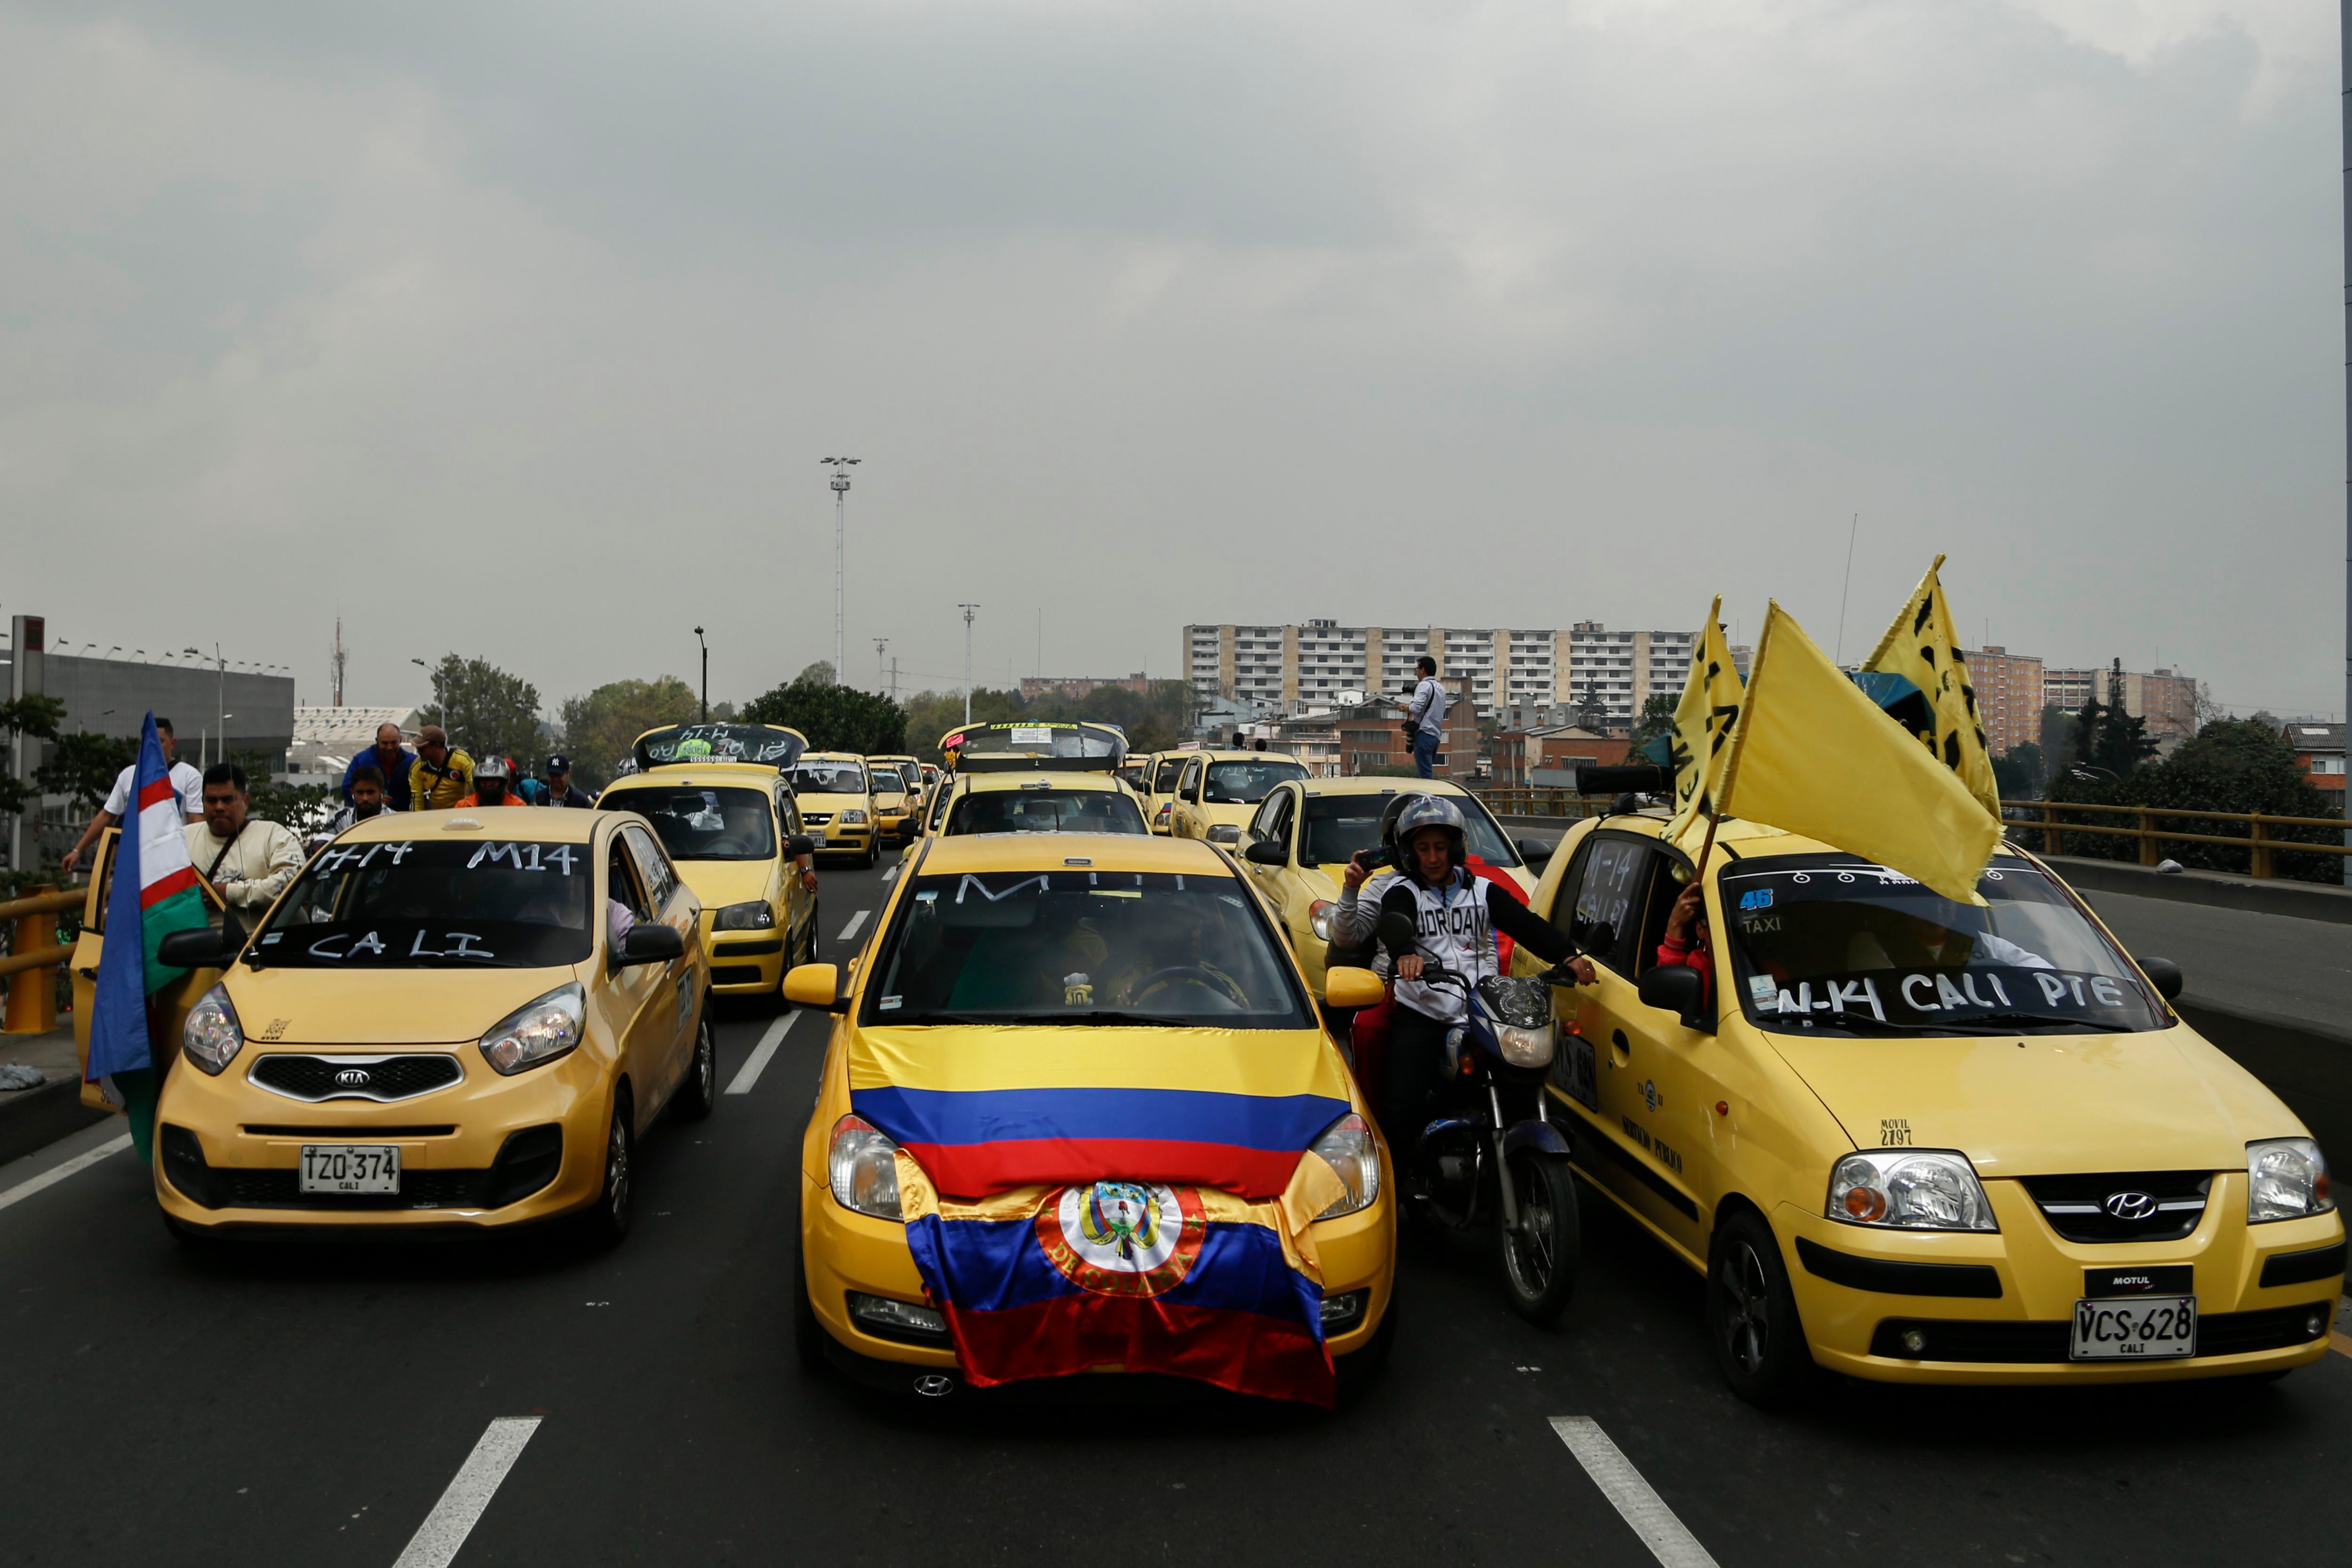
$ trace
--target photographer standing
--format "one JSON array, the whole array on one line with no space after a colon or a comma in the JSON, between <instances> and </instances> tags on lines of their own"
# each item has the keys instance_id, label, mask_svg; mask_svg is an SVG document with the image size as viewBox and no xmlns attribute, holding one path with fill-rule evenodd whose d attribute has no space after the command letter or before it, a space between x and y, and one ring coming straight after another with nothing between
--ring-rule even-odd
<instances>
[{"instance_id":1,"label":"photographer standing","mask_svg":"<svg viewBox=\"0 0 2352 1568\"><path fill-rule=\"evenodd\" d=\"M1437 679L1437 664L1433 658L1424 655L1416 662L1420 679L1410 702L1405 725L1417 774L1423 779L1433 778L1436 753L1443 741L1448 701L1444 689Z\"/></svg>"}]
</instances>

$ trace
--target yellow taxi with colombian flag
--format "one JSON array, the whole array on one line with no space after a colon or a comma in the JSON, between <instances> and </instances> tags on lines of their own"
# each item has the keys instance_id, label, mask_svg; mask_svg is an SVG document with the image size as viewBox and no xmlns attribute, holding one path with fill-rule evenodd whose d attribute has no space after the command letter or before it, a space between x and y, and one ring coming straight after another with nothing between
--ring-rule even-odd
<instances>
[{"instance_id":1,"label":"yellow taxi with colombian flag","mask_svg":"<svg viewBox=\"0 0 2352 1568\"><path fill-rule=\"evenodd\" d=\"M716 994L780 998L782 973L794 963L814 959L818 941L818 900L808 863L814 841L806 838L788 774L806 749L805 738L789 728L740 722L663 727L640 736L635 746L640 771L616 778L598 799L602 809L633 811L646 818L703 908L698 935L709 963L711 987Z\"/></svg>"},{"instance_id":2,"label":"yellow taxi with colombian flag","mask_svg":"<svg viewBox=\"0 0 2352 1568\"><path fill-rule=\"evenodd\" d=\"M1566 1033L1548 1090L1573 1124L1577 1169L1671 1253L1706 1277L1706 1326L1724 1377L1742 1398L1770 1405L1796 1395L1815 1366L1874 1381L1939 1383L2094 1383L2274 1374L2323 1358L2346 1265L2346 1237L2319 1148L2286 1105L2170 1009L2181 973L2160 958L2134 959L2046 864L2002 844L1977 881L1980 908L1814 839L1727 817L1700 878L1704 923L1669 931L1699 837L1665 841L1658 816L1620 815L1579 825L1546 869L1532 907L1572 935L1599 969L1599 982L1557 997Z\"/></svg>"},{"instance_id":3,"label":"yellow taxi with colombian flag","mask_svg":"<svg viewBox=\"0 0 2352 1568\"><path fill-rule=\"evenodd\" d=\"M852 752L805 752L795 763L790 775L803 823L816 853L856 856L862 866L871 868L877 861L880 838L871 773L864 758Z\"/></svg>"},{"instance_id":4,"label":"yellow taxi with colombian flag","mask_svg":"<svg viewBox=\"0 0 2352 1568\"><path fill-rule=\"evenodd\" d=\"M1205 840L1232 849L1238 847L1243 833L1277 784L1307 777L1307 768L1291 756L1276 752L1209 751L1192 753L1180 769L1169 819L1171 837Z\"/></svg>"},{"instance_id":5,"label":"yellow taxi with colombian flag","mask_svg":"<svg viewBox=\"0 0 2352 1568\"><path fill-rule=\"evenodd\" d=\"M320 852L243 942L207 930L173 933L158 951L166 964L225 971L187 1013L158 1104L153 1185L168 1227L184 1240L305 1230L493 1229L573 1215L603 1243L621 1240L632 1223L635 1144L667 1107L691 1120L709 1114L717 1094L706 959L692 936L701 907L644 818L622 811L440 811L383 815L357 824Z\"/></svg>"},{"instance_id":6,"label":"yellow taxi with colombian flag","mask_svg":"<svg viewBox=\"0 0 2352 1568\"><path fill-rule=\"evenodd\" d=\"M1255 886L1276 911L1312 984L1319 984L1326 966L1331 918L1349 857L1380 847L1384 814L1405 795L1444 796L1461 810L1468 826L1466 850L1475 868L1507 879L1525 899L1537 886L1536 866L1550 854L1550 841L1532 838L1513 841L1478 797L1450 781L1361 776L1286 780L1268 794L1243 835L1239 854Z\"/></svg>"},{"instance_id":7,"label":"yellow taxi with colombian flag","mask_svg":"<svg viewBox=\"0 0 2352 1568\"><path fill-rule=\"evenodd\" d=\"M848 969L807 964L786 977L790 998L836 1016L803 1150L797 1336L801 1355L917 1394L1098 1371L1178 1374L1254 1394L1329 1403L1335 1365L1375 1362L1391 1339L1395 1215L1387 1156L1342 1058L1318 1026L1310 991L1265 910L1220 853L1140 834L929 836L912 853L865 952ZM1378 999L1380 983L1364 970L1335 970L1333 1002L1350 1006Z\"/></svg>"}]
</instances>

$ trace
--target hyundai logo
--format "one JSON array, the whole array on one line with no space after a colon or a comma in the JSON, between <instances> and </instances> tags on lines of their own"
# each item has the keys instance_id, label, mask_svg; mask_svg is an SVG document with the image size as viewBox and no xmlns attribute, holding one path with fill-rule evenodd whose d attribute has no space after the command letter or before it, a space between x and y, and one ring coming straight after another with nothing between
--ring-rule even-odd
<instances>
[{"instance_id":1,"label":"hyundai logo","mask_svg":"<svg viewBox=\"0 0 2352 1568\"><path fill-rule=\"evenodd\" d=\"M335 1076L335 1082L339 1087L350 1089L361 1089L368 1087L372 1081L372 1076L366 1069L353 1068L338 1070Z\"/></svg>"},{"instance_id":2,"label":"hyundai logo","mask_svg":"<svg viewBox=\"0 0 2352 1568\"><path fill-rule=\"evenodd\" d=\"M2144 1220L2156 1215L2158 1207L2157 1200L2146 1192L2124 1191L2108 1194L2101 1206L2114 1218L2124 1221Z\"/></svg>"}]
</instances>

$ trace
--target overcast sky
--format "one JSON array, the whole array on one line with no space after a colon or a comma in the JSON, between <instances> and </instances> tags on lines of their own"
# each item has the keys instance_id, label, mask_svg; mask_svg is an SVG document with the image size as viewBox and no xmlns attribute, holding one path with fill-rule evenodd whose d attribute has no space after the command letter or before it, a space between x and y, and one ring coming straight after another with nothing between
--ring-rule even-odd
<instances>
[{"instance_id":1,"label":"overcast sky","mask_svg":"<svg viewBox=\"0 0 2352 1568\"><path fill-rule=\"evenodd\" d=\"M72 645L205 646L296 669L303 700L325 700L327 645L341 609L356 703L420 700L412 658L477 652L529 677L549 704L618 677L695 674L695 624L710 628L714 697L749 697L831 651L832 504L818 458L851 452L847 676L871 686L884 637L909 689L960 683L967 599L984 683L1043 663L1048 674L1175 673L1186 620L1690 627L1717 590L1749 639L1772 595L1832 645L1851 520L1861 518L1843 648L1864 650L1937 550L1969 635L2064 663L2183 666L2239 707L2332 712L2343 706L2345 455L2336 15L2315 0L1737 0L1513 4L1013 4L127 5L0 5L0 613L44 613Z\"/></svg>"}]
</instances>

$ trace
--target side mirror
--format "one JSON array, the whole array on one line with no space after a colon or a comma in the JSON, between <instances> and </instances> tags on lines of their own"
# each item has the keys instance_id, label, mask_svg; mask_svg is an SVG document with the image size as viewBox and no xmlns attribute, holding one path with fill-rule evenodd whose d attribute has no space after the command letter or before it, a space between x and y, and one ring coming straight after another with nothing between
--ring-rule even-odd
<instances>
[{"instance_id":1,"label":"side mirror","mask_svg":"<svg viewBox=\"0 0 2352 1568\"><path fill-rule=\"evenodd\" d=\"M1218 824L1210 827L1206 836L1207 842L1225 846L1238 844L1240 837L1240 827L1231 824Z\"/></svg>"},{"instance_id":2,"label":"side mirror","mask_svg":"<svg viewBox=\"0 0 2352 1568\"><path fill-rule=\"evenodd\" d=\"M1417 944L1417 931L1412 920L1392 910L1381 914L1376 925L1376 942L1395 956L1401 957L1414 951Z\"/></svg>"},{"instance_id":3,"label":"side mirror","mask_svg":"<svg viewBox=\"0 0 2352 1568\"><path fill-rule=\"evenodd\" d=\"M1286 842L1277 839L1261 838L1251 843L1244 852L1244 858L1254 864L1276 867L1286 865L1288 860L1288 850Z\"/></svg>"},{"instance_id":4,"label":"side mirror","mask_svg":"<svg viewBox=\"0 0 2352 1568\"><path fill-rule=\"evenodd\" d=\"M632 926L624 938L615 960L616 966L630 966L667 962L682 957L685 951L683 936L675 927L650 921L642 921Z\"/></svg>"},{"instance_id":5,"label":"side mirror","mask_svg":"<svg viewBox=\"0 0 2352 1568\"><path fill-rule=\"evenodd\" d=\"M1370 969L1346 966L1336 966L1327 970L1324 999L1326 1005L1337 1009L1361 1009L1379 1005L1385 998L1385 988L1379 975Z\"/></svg>"},{"instance_id":6,"label":"side mirror","mask_svg":"<svg viewBox=\"0 0 2352 1568\"><path fill-rule=\"evenodd\" d=\"M1523 858L1531 865L1538 865L1547 862L1554 853L1556 845L1553 841L1533 837L1526 837L1516 840L1516 847Z\"/></svg>"},{"instance_id":7,"label":"side mirror","mask_svg":"<svg viewBox=\"0 0 2352 1568\"><path fill-rule=\"evenodd\" d=\"M2168 959L2154 957L2136 959L2140 969L2162 997L2168 1002L2178 999L2185 984L2185 976L2178 964Z\"/></svg>"},{"instance_id":8,"label":"side mirror","mask_svg":"<svg viewBox=\"0 0 2352 1568\"><path fill-rule=\"evenodd\" d=\"M795 1005L838 1013L846 1010L847 1001L840 995L840 973L837 965L831 963L806 963L791 968L784 976L783 990L786 1000Z\"/></svg>"},{"instance_id":9,"label":"side mirror","mask_svg":"<svg viewBox=\"0 0 2352 1568\"><path fill-rule=\"evenodd\" d=\"M1657 964L1642 974L1637 984L1637 994L1643 1005L1675 1014L1686 1027L1705 1027L1703 977L1699 972L1680 964Z\"/></svg>"},{"instance_id":10,"label":"side mirror","mask_svg":"<svg viewBox=\"0 0 2352 1568\"><path fill-rule=\"evenodd\" d=\"M786 853L794 858L812 855L815 852L813 837L805 834L793 834L786 838Z\"/></svg>"},{"instance_id":11,"label":"side mirror","mask_svg":"<svg viewBox=\"0 0 2352 1568\"><path fill-rule=\"evenodd\" d=\"M237 948L225 939L224 933L208 929L175 931L163 938L157 948L157 963L168 966L190 969L224 968L235 959Z\"/></svg>"}]
</instances>

